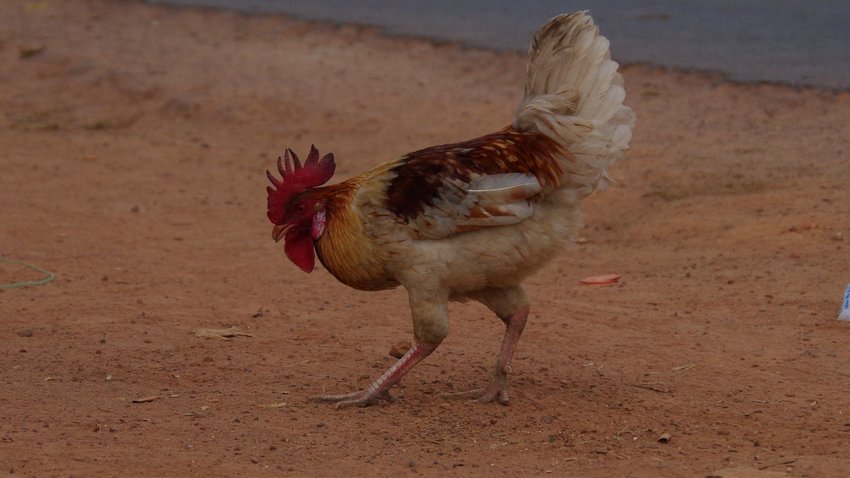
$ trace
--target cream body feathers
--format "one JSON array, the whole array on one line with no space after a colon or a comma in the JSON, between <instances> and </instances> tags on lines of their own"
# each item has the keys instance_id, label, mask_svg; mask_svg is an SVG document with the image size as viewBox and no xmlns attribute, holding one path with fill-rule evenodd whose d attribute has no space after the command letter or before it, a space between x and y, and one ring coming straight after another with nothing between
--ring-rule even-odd
<instances>
[{"instance_id":1,"label":"cream body feathers","mask_svg":"<svg viewBox=\"0 0 850 478\"><path fill-rule=\"evenodd\" d=\"M419 284L423 277L442 283L455 295L485 287L503 287L517 284L545 264L572 239L580 226L581 218L577 200L606 185L606 169L623 156L628 147L635 118L631 109L623 104L625 93L617 63L611 60L608 40L600 35L590 16L578 12L556 17L536 33L531 45L524 96L512 125L519 130L540 132L557 142L566 152L556 155L563 172L563 181L557 189L546 191L532 176L515 173L480 177L466 185L462 201L445 199L433 207L441 213L426 213L418 218L421 223L440 220L455 213L461 226L478 224L509 227L488 227L447 237L447 231L459 225L445 226L427 237L440 240L430 241L419 240L425 227L395 230L400 235L415 235L404 240L397 236L385 243L392 249L399 248L394 257L405 258L393 264L393 274ZM506 212L503 216L481 218L465 217L469 204L484 201ZM541 192L538 201L528 200Z\"/></svg>"}]
</instances>

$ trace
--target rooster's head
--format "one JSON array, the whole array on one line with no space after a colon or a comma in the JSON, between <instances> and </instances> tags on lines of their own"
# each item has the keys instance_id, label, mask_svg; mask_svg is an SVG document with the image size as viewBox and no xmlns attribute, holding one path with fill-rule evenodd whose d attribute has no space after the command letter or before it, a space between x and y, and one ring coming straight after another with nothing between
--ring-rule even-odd
<instances>
[{"instance_id":1,"label":"rooster's head","mask_svg":"<svg viewBox=\"0 0 850 478\"><path fill-rule=\"evenodd\" d=\"M305 272L312 272L315 262L313 242L323 235L326 222L325 201L317 196L311 196L310 190L327 182L333 175L335 168L333 154L328 154L320 159L318 150L312 145L311 150L303 166L294 152L288 148L285 153L283 163L279 157L277 163L278 170L282 177L279 181L272 173L267 170L267 175L273 186L268 187L268 203L267 216L274 225L273 236L275 242L285 238L285 251L288 258Z\"/></svg>"}]
</instances>

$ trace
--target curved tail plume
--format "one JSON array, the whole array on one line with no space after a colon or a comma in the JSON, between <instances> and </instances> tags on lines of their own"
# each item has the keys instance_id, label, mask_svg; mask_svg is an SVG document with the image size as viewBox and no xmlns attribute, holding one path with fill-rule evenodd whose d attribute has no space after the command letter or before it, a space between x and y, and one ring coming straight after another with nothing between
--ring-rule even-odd
<instances>
[{"instance_id":1,"label":"curved tail plume","mask_svg":"<svg viewBox=\"0 0 850 478\"><path fill-rule=\"evenodd\" d=\"M619 65L610 59L609 41L598 33L598 29L586 11L556 17L536 32L531 45L524 97L516 113L513 126L521 130L541 132L555 140L570 153L564 156L562 162L565 172L564 186L573 190L581 197L605 186L608 181L606 169L623 156L628 147L635 118L633 111L623 104L625 93L622 76L617 70Z\"/></svg>"}]
</instances>

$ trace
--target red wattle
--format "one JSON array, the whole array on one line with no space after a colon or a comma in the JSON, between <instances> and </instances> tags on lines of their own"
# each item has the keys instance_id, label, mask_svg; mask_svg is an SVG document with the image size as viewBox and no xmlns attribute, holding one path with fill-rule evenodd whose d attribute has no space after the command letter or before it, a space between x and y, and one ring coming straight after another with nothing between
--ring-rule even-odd
<instances>
[{"instance_id":1,"label":"red wattle","mask_svg":"<svg viewBox=\"0 0 850 478\"><path fill-rule=\"evenodd\" d=\"M288 258L303 271L309 273L314 269L315 263L315 254L313 246L313 242L309 228L297 228L287 232L285 239L285 252Z\"/></svg>"}]
</instances>

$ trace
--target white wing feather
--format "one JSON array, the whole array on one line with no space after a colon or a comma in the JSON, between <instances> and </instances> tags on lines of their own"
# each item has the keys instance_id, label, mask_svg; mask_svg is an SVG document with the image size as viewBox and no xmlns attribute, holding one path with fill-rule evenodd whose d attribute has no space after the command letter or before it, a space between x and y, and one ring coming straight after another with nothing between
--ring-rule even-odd
<instances>
[{"instance_id":1,"label":"white wing feather","mask_svg":"<svg viewBox=\"0 0 850 478\"><path fill-rule=\"evenodd\" d=\"M534 197L542 191L542 187L534 176L517 173L478 176L468 183L446 183L439 200L427 208L409 224L420 238L439 239L458 233L482 228L512 225L523 221L534 213Z\"/></svg>"}]
</instances>

